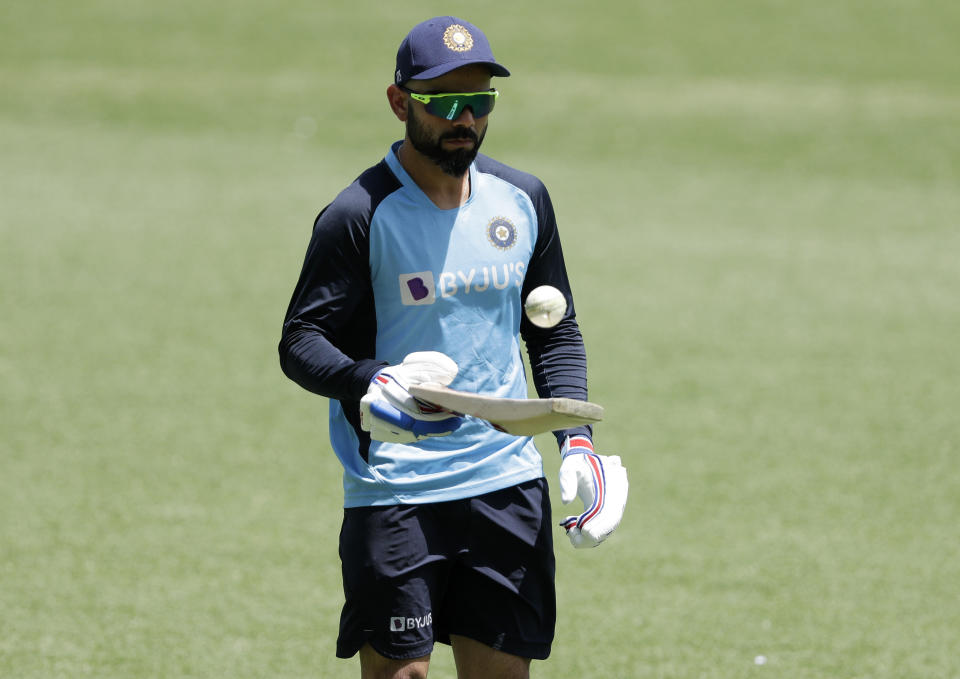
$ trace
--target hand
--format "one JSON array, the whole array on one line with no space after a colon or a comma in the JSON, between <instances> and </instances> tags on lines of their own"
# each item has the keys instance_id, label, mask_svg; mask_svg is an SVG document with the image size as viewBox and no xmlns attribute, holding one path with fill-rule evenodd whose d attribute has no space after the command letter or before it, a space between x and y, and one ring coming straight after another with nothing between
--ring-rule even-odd
<instances>
[{"instance_id":1,"label":"hand","mask_svg":"<svg viewBox=\"0 0 960 679\"><path fill-rule=\"evenodd\" d=\"M412 443L428 436L441 436L449 434L460 426L462 419L443 409L415 398L406 390L409 386L428 382L449 385L458 374L458 366L452 359L440 352L427 351L408 354L401 364L386 367L375 376L360 403L361 429L370 433L372 439L397 443Z\"/></svg>"},{"instance_id":2,"label":"hand","mask_svg":"<svg viewBox=\"0 0 960 679\"><path fill-rule=\"evenodd\" d=\"M590 437L580 435L567 438L561 450L562 460L559 475L562 502L566 505L579 495L586 509L578 516L569 516L560 523L575 548L595 547L607 538L620 524L625 508L628 492L627 474L618 456L602 456L594 453Z\"/></svg>"}]
</instances>

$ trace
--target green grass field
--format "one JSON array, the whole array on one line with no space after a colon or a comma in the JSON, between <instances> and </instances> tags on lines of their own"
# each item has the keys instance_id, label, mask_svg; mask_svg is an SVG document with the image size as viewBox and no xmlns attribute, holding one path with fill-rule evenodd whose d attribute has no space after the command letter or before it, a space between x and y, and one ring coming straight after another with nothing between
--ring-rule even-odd
<instances>
[{"instance_id":1,"label":"green grass field","mask_svg":"<svg viewBox=\"0 0 960 679\"><path fill-rule=\"evenodd\" d=\"M338 465L326 440L326 405L284 378L275 357L280 325L317 211L402 134L384 100L397 44L413 22L450 11L483 26L513 77L496 83L503 92L483 151L543 178L555 201L591 364L591 397L608 408L596 439L601 452L621 454L632 475L632 498L621 530L600 550L573 551L557 528L560 619L553 657L534 666L534 676L690 679L932 679L960 677L960 463L960 4L946 0L787 3L773 0L521 4L353 3L332 8L300 1L218 2L7 2L0 27L0 676L15 679L171 677L355 677L358 663L333 658L341 595L337 548L341 494ZM430 676L454 676L449 650L439 648ZM541 440L549 479L559 467L550 437ZM554 486L555 514L566 515Z\"/></svg>"}]
</instances>

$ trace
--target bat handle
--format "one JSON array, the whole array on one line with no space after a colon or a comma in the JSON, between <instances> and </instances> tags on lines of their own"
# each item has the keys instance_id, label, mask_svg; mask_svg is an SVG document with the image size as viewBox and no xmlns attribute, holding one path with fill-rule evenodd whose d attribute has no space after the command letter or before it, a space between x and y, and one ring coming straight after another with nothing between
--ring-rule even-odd
<instances>
[{"instance_id":1,"label":"bat handle","mask_svg":"<svg viewBox=\"0 0 960 679\"><path fill-rule=\"evenodd\" d=\"M426 436L448 434L459 426L460 417L452 417L441 420L422 420L415 418L408 414L383 401L375 400L370 405L371 414L392 425L411 432L417 436Z\"/></svg>"}]
</instances>

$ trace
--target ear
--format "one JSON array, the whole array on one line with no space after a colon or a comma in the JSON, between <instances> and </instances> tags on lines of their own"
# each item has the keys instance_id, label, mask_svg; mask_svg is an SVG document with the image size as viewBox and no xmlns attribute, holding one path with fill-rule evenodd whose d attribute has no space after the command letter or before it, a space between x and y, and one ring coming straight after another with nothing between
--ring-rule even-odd
<instances>
[{"instance_id":1,"label":"ear","mask_svg":"<svg viewBox=\"0 0 960 679\"><path fill-rule=\"evenodd\" d=\"M406 93L393 83L387 88L386 93L390 107L396 117L402 122L406 122L407 118L407 108L409 103L409 99Z\"/></svg>"}]
</instances>

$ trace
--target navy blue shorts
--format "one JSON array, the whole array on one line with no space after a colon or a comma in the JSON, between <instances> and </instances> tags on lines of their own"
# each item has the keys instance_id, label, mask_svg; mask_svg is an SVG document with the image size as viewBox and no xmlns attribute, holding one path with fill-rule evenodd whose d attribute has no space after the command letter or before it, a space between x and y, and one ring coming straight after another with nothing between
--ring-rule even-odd
<instances>
[{"instance_id":1,"label":"navy blue shorts","mask_svg":"<svg viewBox=\"0 0 960 679\"><path fill-rule=\"evenodd\" d=\"M526 658L545 659L549 655L554 633L556 612L551 514L546 480L542 478L477 497L443 503L346 508L339 541L346 601L341 617L337 656L349 659L367 642L383 656L398 659L417 658L431 653L435 642L450 643L450 634L465 636L500 650Z\"/></svg>"}]
</instances>

